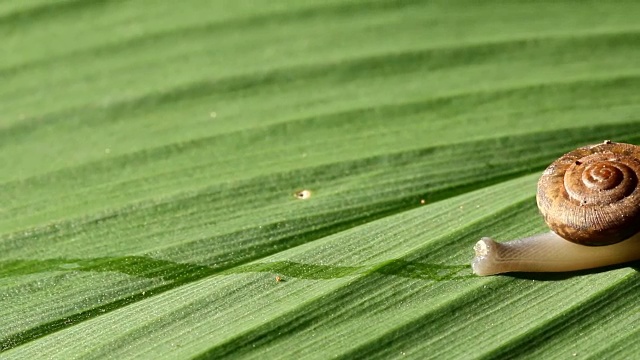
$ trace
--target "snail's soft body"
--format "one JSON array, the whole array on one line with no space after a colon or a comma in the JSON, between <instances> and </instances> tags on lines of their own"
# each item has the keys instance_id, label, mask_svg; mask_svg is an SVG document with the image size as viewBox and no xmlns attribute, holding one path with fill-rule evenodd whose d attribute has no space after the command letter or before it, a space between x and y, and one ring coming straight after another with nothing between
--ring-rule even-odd
<instances>
[{"instance_id":1,"label":"snail's soft body","mask_svg":"<svg viewBox=\"0 0 640 360\"><path fill-rule=\"evenodd\" d=\"M589 269L624 263L640 259L640 233L624 241L605 246L586 246L567 241L551 231L529 237L502 243L496 242L490 238L482 238L474 247L476 255L472 264L473 271L478 275L490 275L509 272L563 272Z\"/></svg>"},{"instance_id":2,"label":"snail's soft body","mask_svg":"<svg viewBox=\"0 0 640 360\"><path fill-rule=\"evenodd\" d=\"M606 141L600 144L583 147L566 154L547 168L538 183L537 202L542 215L552 231L526 238L500 243L483 237L475 246L476 256L472 263L473 272L479 275L489 275L507 272L560 272L587 269L623 263L640 259L640 146Z\"/></svg>"}]
</instances>

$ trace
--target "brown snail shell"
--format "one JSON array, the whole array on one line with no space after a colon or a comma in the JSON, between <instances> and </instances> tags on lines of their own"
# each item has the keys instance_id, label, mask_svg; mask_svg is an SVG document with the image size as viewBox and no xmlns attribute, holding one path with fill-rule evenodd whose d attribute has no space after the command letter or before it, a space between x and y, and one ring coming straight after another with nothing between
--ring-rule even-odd
<instances>
[{"instance_id":1,"label":"brown snail shell","mask_svg":"<svg viewBox=\"0 0 640 360\"><path fill-rule=\"evenodd\" d=\"M487 237L482 238L474 247L476 255L472 262L473 272L480 276L511 272L556 272L582 270L640 260L640 146L606 141L604 143L582 147L568 153L551 164L544 172L538 183L537 198L539 209L552 231L502 243Z\"/></svg>"},{"instance_id":2,"label":"brown snail shell","mask_svg":"<svg viewBox=\"0 0 640 360\"><path fill-rule=\"evenodd\" d=\"M593 246L608 245L627 239L640 231L640 146L607 141L600 144L582 147L568 153L551 164L544 172L538 183L537 201L540 211L551 230L563 238L576 243Z\"/></svg>"}]
</instances>

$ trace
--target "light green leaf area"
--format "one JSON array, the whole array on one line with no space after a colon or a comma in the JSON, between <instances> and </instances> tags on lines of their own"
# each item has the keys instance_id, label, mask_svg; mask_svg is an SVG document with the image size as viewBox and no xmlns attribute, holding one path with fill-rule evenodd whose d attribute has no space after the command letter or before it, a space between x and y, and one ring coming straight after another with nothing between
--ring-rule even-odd
<instances>
[{"instance_id":1,"label":"light green leaf area","mask_svg":"<svg viewBox=\"0 0 640 360\"><path fill-rule=\"evenodd\" d=\"M533 358L538 359L631 359L640 351L640 279L636 264L565 274L520 274L480 277L471 273L472 246L483 235L505 240L547 231L535 205L536 181L543 168L572 148L609 139L640 144L640 2L414 1L157 1L4 1L0 6L0 359L137 358L377 359L382 358L451 359Z\"/></svg>"}]
</instances>

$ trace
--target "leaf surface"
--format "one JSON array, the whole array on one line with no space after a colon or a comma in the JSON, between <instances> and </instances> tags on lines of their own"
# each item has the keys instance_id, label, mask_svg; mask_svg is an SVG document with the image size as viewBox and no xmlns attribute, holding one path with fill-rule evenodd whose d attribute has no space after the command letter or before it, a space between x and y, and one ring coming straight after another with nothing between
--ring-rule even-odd
<instances>
[{"instance_id":1,"label":"leaf surface","mask_svg":"<svg viewBox=\"0 0 640 360\"><path fill-rule=\"evenodd\" d=\"M215 2L191 0L180 6L163 1L0 1L0 108L0 358L323 358L366 359L408 357L422 359L545 358L633 358L640 348L638 292L640 279L634 264L577 273L475 277L469 266L474 243L483 235L505 240L546 230L535 206L535 186L540 172L558 156L576 147L609 139L640 144L639 4L632 2L555 2L325 1ZM304 189L311 195L305 200L297 195Z\"/></svg>"}]
</instances>

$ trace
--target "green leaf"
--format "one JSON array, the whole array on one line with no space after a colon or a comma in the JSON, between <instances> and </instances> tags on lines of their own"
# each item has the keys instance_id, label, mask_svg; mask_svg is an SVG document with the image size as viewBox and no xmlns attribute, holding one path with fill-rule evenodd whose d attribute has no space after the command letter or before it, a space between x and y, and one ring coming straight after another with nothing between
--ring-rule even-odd
<instances>
[{"instance_id":1,"label":"green leaf","mask_svg":"<svg viewBox=\"0 0 640 360\"><path fill-rule=\"evenodd\" d=\"M634 358L639 351L640 279L634 264L567 274L520 274L478 278L470 270L473 244L483 235L505 240L545 231L534 200L537 177L548 164L567 150L606 139L640 144L640 5L634 2L416 1L267 1L259 2L63 1L0 2L0 294L0 358L398 358L440 359L521 358Z\"/></svg>"}]
</instances>

